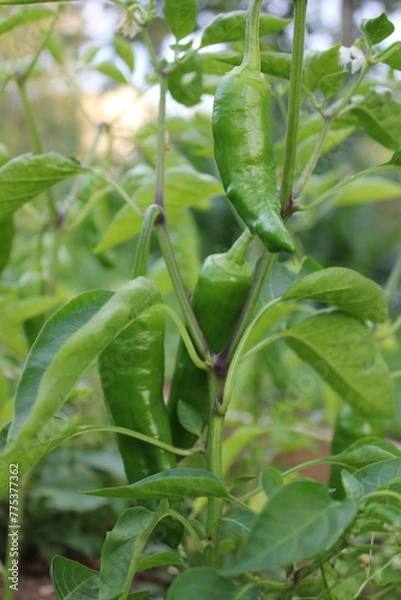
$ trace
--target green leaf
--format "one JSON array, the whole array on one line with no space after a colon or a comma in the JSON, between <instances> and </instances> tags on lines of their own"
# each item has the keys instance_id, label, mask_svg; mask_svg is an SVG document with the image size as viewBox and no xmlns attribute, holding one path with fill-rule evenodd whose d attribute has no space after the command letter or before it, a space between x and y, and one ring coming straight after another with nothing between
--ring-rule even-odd
<instances>
[{"instance_id":1,"label":"green leaf","mask_svg":"<svg viewBox=\"0 0 401 600\"><path fill-rule=\"evenodd\" d=\"M134 498L139 500L156 499L173 499L185 497L192 498L205 497L228 498L228 493L223 483L216 477L207 471L201 469L181 468L176 469L170 469L144 479L131 485L111 488L104 488L84 493L102 496L124 498Z\"/></svg>"},{"instance_id":2,"label":"green leaf","mask_svg":"<svg viewBox=\"0 0 401 600\"><path fill-rule=\"evenodd\" d=\"M241 41L245 39L246 11L239 10L221 14L214 18L207 26L204 31L202 36L201 47L205 47L214 44L226 42ZM261 14L260 19L260 36L268 35L279 32L292 21L289 19L284 19L265 14Z\"/></svg>"},{"instance_id":3,"label":"green leaf","mask_svg":"<svg viewBox=\"0 0 401 600\"><path fill-rule=\"evenodd\" d=\"M401 480L401 457L382 461L364 467L354 473L354 477L359 481L362 486L364 495L366 495L379 489L384 487L388 487L391 484Z\"/></svg>"},{"instance_id":4,"label":"green leaf","mask_svg":"<svg viewBox=\"0 0 401 600\"><path fill-rule=\"evenodd\" d=\"M104 290L96 290L79 295L51 316L47 322L33 345L29 354L16 392L14 417L9 436L10 439L14 437L32 411L42 378L48 369L55 356L74 333L85 325L114 294Z\"/></svg>"},{"instance_id":5,"label":"green leaf","mask_svg":"<svg viewBox=\"0 0 401 600\"><path fill-rule=\"evenodd\" d=\"M142 571L169 565L183 565L185 564L182 558L179 554L171 552L162 552L150 555L143 558L139 560L137 565L136 572L140 572Z\"/></svg>"},{"instance_id":6,"label":"green leaf","mask_svg":"<svg viewBox=\"0 0 401 600\"><path fill-rule=\"evenodd\" d=\"M358 480L351 474L347 470L343 469L341 472L341 480L345 493L345 497L357 501L360 499L363 494L363 490L362 486Z\"/></svg>"},{"instance_id":7,"label":"green leaf","mask_svg":"<svg viewBox=\"0 0 401 600\"><path fill-rule=\"evenodd\" d=\"M243 539L247 538L253 525L255 518L256 518L254 514L250 512L245 510L235 512L228 517L222 519L229 527Z\"/></svg>"},{"instance_id":8,"label":"green leaf","mask_svg":"<svg viewBox=\"0 0 401 600\"><path fill-rule=\"evenodd\" d=\"M360 320L344 313L336 311L331 313L321 313L301 322L285 332L289 346L306 362L349 404L364 414L379 417L391 417L394 411L393 396L393 385L388 368L380 354L371 330Z\"/></svg>"},{"instance_id":9,"label":"green leaf","mask_svg":"<svg viewBox=\"0 0 401 600\"><path fill-rule=\"evenodd\" d=\"M349 500L342 503L332 501L325 485L312 481L294 481L281 488L265 506L255 520L242 554L236 562L223 570L226 575L236 575L249 571L256 571L283 566L312 557L332 546L343 533L355 517L357 512L355 503Z\"/></svg>"},{"instance_id":10,"label":"green leaf","mask_svg":"<svg viewBox=\"0 0 401 600\"><path fill-rule=\"evenodd\" d=\"M177 40L180 40L193 32L196 26L197 12L198 12L196 0L165 0L163 10L167 23Z\"/></svg>"},{"instance_id":11,"label":"green leaf","mask_svg":"<svg viewBox=\"0 0 401 600\"><path fill-rule=\"evenodd\" d=\"M340 64L339 55L341 44L335 46L325 51L309 51L305 53L304 67L303 72L303 85L311 92L318 90L325 91L330 95L338 91L341 87L343 70ZM332 85L328 85L327 77L335 75L335 78L330 80Z\"/></svg>"},{"instance_id":12,"label":"green leaf","mask_svg":"<svg viewBox=\"0 0 401 600\"><path fill-rule=\"evenodd\" d=\"M267 496L271 498L284 484L283 478L280 472L276 468L272 467L266 467L261 471L260 476L260 484Z\"/></svg>"},{"instance_id":13,"label":"green leaf","mask_svg":"<svg viewBox=\"0 0 401 600\"><path fill-rule=\"evenodd\" d=\"M361 100L353 105L349 110L349 114L356 124L363 128L370 137L389 149L396 150L401 146L401 104L397 101L392 93L387 90L381 93L372 88Z\"/></svg>"},{"instance_id":14,"label":"green leaf","mask_svg":"<svg viewBox=\"0 0 401 600\"><path fill-rule=\"evenodd\" d=\"M203 90L202 67L202 62L196 54L185 62L177 64L168 79L168 89L173 98L179 103L189 107L194 106L201 101Z\"/></svg>"},{"instance_id":15,"label":"green leaf","mask_svg":"<svg viewBox=\"0 0 401 600\"><path fill-rule=\"evenodd\" d=\"M287 53L275 52L261 52L261 71L265 74L289 80L290 79L291 63L292 59L291 54Z\"/></svg>"},{"instance_id":16,"label":"green leaf","mask_svg":"<svg viewBox=\"0 0 401 600\"><path fill-rule=\"evenodd\" d=\"M165 199L167 214L172 216L172 222L176 218L174 213L189 207L200 209L208 208L213 197L223 194L223 189L221 184L215 177L200 173L189 167L177 167L165 170ZM104 234L95 251L101 252L127 240L139 233L142 220L130 206L125 205L117 214ZM134 193L133 198L140 208L144 209L154 201L154 180L142 186Z\"/></svg>"},{"instance_id":17,"label":"green leaf","mask_svg":"<svg viewBox=\"0 0 401 600\"><path fill-rule=\"evenodd\" d=\"M7 493L8 489L9 469L9 464L18 464L20 476L42 460L47 454L57 446L66 440L76 435L79 429L74 423L57 418L53 418L35 435L22 440L18 443L2 449L0 444L0 470L0 497Z\"/></svg>"},{"instance_id":18,"label":"green leaf","mask_svg":"<svg viewBox=\"0 0 401 600\"><path fill-rule=\"evenodd\" d=\"M129 592L132 580L135 574L140 554L157 522L163 516L150 511L143 507L135 507L128 509L122 513L112 531L108 532L102 549L101 560L99 600L116 600Z\"/></svg>"},{"instance_id":19,"label":"green leaf","mask_svg":"<svg viewBox=\"0 0 401 600\"><path fill-rule=\"evenodd\" d=\"M119 56L125 63L128 67L131 72L133 72L135 64L135 59L133 51L131 42L126 39L120 35L116 34L114 37L114 44L116 51Z\"/></svg>"},{"instance_id":20,"label":"green leaf","mask_svg":"<svg viewBox=\"0 0 401 600\"><path fill-rule=\"evenodd\" d=\"M0 234L1 238L0 253L0 274L7 265L10 257L12 246L15 230L14 226L13 215L9 215L0 221Z\"/></svg>"},{"instance_id":21,"label":"green leaf","mask_svg":"<svg viewBox=\"0 0 401 600\"><path fill-rule=\"evenodd\" d=\"M35 434L61 407L84 372L117 335L133 322L133 320L159 300L159 293L152 283L142 276L122 286L87 322L77 329L67 325L63 326L65 314L68 322L68 305L63 310L60 325L56 329L61 329L65 336L61 343L50 344L46 351L51 355L50 362L48 353L45 364L36 369L30 353L27 363L28 372L24 371L17 393L15 408L15 418L10 429L10 438L19 444L18 437L29 437ZM60 316L58 311L49 321L50 325L42 330L42 335L59 324ZM43 348L42 336L39 336L32 349L32 354L39 347ZM37 388L36 394L31 384L32 378Z\"/></svg>"},{"instance_id":22,"label":"green leaf","mask_svg":"<svg viewBox=\"0 0 401 600\"><path fill-rule=\"evenodd\" d=\"M179 421L183 428L192 433L198 436L202 433L205 423L204 425L203 419L200 413L193 407L191 405L180 399L177 405L177 412Z\"/></svg>"},{"instance_id":23,"label":"green leaf","mask_svg":"<svg viewBox=\"0 0 401 600\"><path fill-rule=\"evenodd\" d=\"M385 322L388 318L388 304L385 292L377 283L348 268L333 267L307 275L293 284L283 296L283 300L296 300L311 299L332 306L336 306L344 312L358 317L363 320L368 320L379 323Z\"/></svg>"},{"instance_id":24,"label":"green leaf","mask_svg":"<svg viewBox=\"0 0 401 600\"><path fill-rule=\"evenodd\" d=\"M50 17L54 15L54 11L41 7L34 7L30 8L24 8L14 14L10 17L5 19L0 22L0 35L13 29L18 26L39 21Z\"/></svg>"},{"instance_id":25,"label":"green leaf","mask_svg":"<svg viewBox=\"0 0 401 600\"><path fill-rule=\"evenodd\" d=\"M201 567L188 570L177 577L167 591L166 600L204 600L234 600L239 597L242 600L256 600L261 590L253 590L245 593L241 593L241 588L228 579L220 575L216 570L206 567Z\"/></svg>"},{"instance_id":26,"label":"green leaf","mask_svg":"<svg viewBox=\"0 0 401 600\"><path fill-rule=\"evenodd\" d=\"M66 558L62 556L55 556L52 561L50 570L50 574L57 596L57 600L98 600L99 586L99 572L91 569L75 561Z\"/></svg>"},{"instance_id":27,"label":"green leaf","mask_svg":"<svg viewBox=\"0 0 401 600\"><path fill-rule=\"evenodd\" d=\"M332 206L340 206L364 204L399 199L401 192L401 185L395 181L390 180L383 177L376 176L372 176L365 179L361 179L354 182L345 187L341 190L333 195L330 201Z\"/></svg>"},{"instance_id":28,"label":"green leaf","mask_svg":"<svg viewBox=\"0 0 401 600\"><path fill-rule=\"evenodd\" d=\"M114 62L106 61L96 65L95 69L99 72L105 75L109 78L121 84L127 84L128 80L119 68L115 66Z\"/></svg>"},{"instance_id":29,"label":"green leaf","mask_svg":"<svg viewBox=\"0 0 401 600\"><path fill-rule=\"evenodd\" d=\"M14 158L4 164L0 169L0 219L11 214L27 202L59 182L86 171L74 160L53 152L41 155L25 154Z\"/></svg>"},{"instance_id":30,"label":"green leaf","mask_svg":"<svg viewBox=\"0 0 401 600\"><path fill-rule=\"evenodd\" d=\"M199 56L202 66L203 72L213 74L222 75L229 71L231 67L240 65L243 56L233 51L227 50L218 52L202 52ZM268 75L286 79L290 79L291 59L291 54L278 52L261 52L261 71Z\"/></svg>"},{"instance_id":31,"label":"green leaf","mask_svg":"<svg viewBox=\"0 0 401 600\"><path fill-rule=\"evenodd\" d=\"M395 30L395 26L388 18L384 12L376 18L365 20L362 25L362 30L364 34L370 45L378 44L391 35Z\"/></svg>"},{"instance_id":32,"label":"green leaf","mask_svg":"<svg viewBox=\"0 0 401 600\"><path fill-rule=\"evenodd\" d=\"M401 47L398 48L398 49L393 52L394 53L383 61L383 62L395 70L401 70ZM400 46L399 42L397 46Z\"/></svg>"},{"instance_id":33,"label":"green leaf","mask_svg":"<svg viewBox=\"0 0 401 600\"><path fill-rule=\"evenodd\" d=\"M243 425L245 426L237 427L230 437L223 442L222 472L225 476L231 466L242 451L257 437L265 433L265 429L252 425Z\"/></svg>"},{"instance_id":34,"label":"green leaf","mask_svg":"<svg viewBox=\"0 0 401 600\"><path fill-rule=\"evenodd\" d=\"M376 462L380 462L386 460L390 460L401 455L401 450L389 442L373 437L367 437L358 440L352 444L344 451L332 457L348 467L359 469L365 466Z\"/></svg>"},{"instance_id":35,"label":"green leaf","mask_svg":"<svg viewBox=\"0 0 401 600\"><path fill-rule=\"evenodd\" d=\"M398 148L394 153L391 158L388 162L387 164L396 166L401 167L401 148Z\"/></svg>"}]
</instances>

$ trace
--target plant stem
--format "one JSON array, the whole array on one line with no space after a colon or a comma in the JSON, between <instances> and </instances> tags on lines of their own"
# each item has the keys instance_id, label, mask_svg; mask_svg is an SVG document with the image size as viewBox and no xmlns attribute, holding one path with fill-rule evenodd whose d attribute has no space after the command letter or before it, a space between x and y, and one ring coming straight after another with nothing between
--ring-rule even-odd
<instances>
[{"instance_id":1,"label":"plant stem","mask_svg":"<svg viewBox=\"0 0 401 600\"><path fill-rule=\"evenodd\" d=\"M297 211L305 211L314 208L320 204L329 197L342 189L347 186L353 183L363 177L371 175L384 170L399 169L399 167L385 163L385 164L367 168L355 174L322 193L317 199L307 205L297 207Z\"/></svg>"},{"instance_id":2,"label":"plant stem","mask_svg":"<svg viewBox=\"0 0 401 600\"><path fill-rule=\"evenodd\" d=\"M85 433L104 432L118 433L144 442L167 451L173 454L184 457L193 454L192 450L186 450L177 448L154 438L133 430L113 425L99 426L96 425L92 426L81 426L78 431L71 436L71 438Z\"/></svg>"},{"instance_id":3,"label":"plant stem","mask_svg":"<svg viewBox=\"0 0 401 600\"><path fill-rule=\"evenodd\" d=\"M179 268L174 252L165 220L161 222L156 222L156 230L158 237L160 248L163 256L179 302L182 311L194 344L201 356L211 351L200 327L190 302Z\"/></svg>"},{"instance_id":4,"label":"plant stem","mask_svg":"<svg viewBox=\"0 0 401 600\"><path fill-rule=\"evenodd\" d=\"M324 147L325 141L331 126L331 119L325 119L312 154L302 173L302 174L293 193L292 199L294 200L299 197L304 189L313 173L318 162Z\"/></svg>"},{"instance_id":5,"label":"plant stem","mask_svg":"<svg viewBox=\"0 0 401 600\"><path fill-rule=\"evenodd\" d=\"M219 414L217 407L221 404L224 393L225 382L225 378L219 378L214 372L210 376L211 402L212 409L209 425L206 449L207 467L210 472L220 479L222 478L222 449L224 422L225 415ZM223 502L222 498L208 498L208 504L206 526L206 537L210 540L210 545L205 549L204 561L205 565L215 568L219 568L219 556L220 534L221 526L220 522L222 514Z\"/></svg>"},{"instance_id":6,"label":"plant stem","mask_svg":"<svg viewBox=\"0 0 401 600\"><path fill-rule=\"evenodd\" d=\"M167 314L172 320L177 327L187 351L190 358L197 368L203 370L208 371L210 366L212 366L212 362L208 363L201 359L198 355L192 342L192 340L184 324L180 318L177 314L171 307L166 304L156 304L149 309L150 311L155 310L159 310Z\"/></svg>"},{"instance_id":7,"label":"plant stem","mask_svg":"<svg viewBox=\"0 0 401 600\"><path fill-rule=\"evenodd\" d=\"M290 84L287 133L284 160L283 176L281 188L281 203L283 207L292 202L292 192L295 173L295 166L297 142L299 115L301 102L302 74L306 20L307 0L294 0L294 37Z\"/></svg>"},{"instance_id":8,"label":"plant stem","mask_svg":"<svg viewBox=\"0 0 401 600\"><path fill-rule=\"evenodd\" d=\"M241 66L248 69L258 71L260 70L260 51L259 47L260 41L259 31L260 15L262 0L251 0L251 3L249 7L246 21L245 44L245 51Z\"/></svg>"},{"instance_id":9,"label":"plant stem","mask_svg":"<svg viewBox=\"0 0 401 600\"><path fill-rule=\"evenodd\" d=\"M156 186L154 203L162 209L164 209L164 182L165 160L166 113L167 75L160 71L160 94L158 118L157 147L156 170Z\"/></svg>"},{"instance_id":10,"label":"plant stem","mask_svg":"<svg viewBox=\"0 0 401 600\"><path fill-rule=\"evenodd\" d=\"M152 231L156 219L160 216L161 212L160 206L153 204L147 208L142 225L138 240L134 262L132 278L135 278L141 276L146 276L150 245Z\"/></svg>"},{"instance_id":11,"label":"plant stem","mask_svg":"<svg viewBox=\"0 0 401 600\"><path fill-rule=\"evenodd\" d=\"M239 320L227 345L220 355L221 360L230 362L245 331L253 317L257 309L265 280L274 263L276 255L270 254L265 250L259 260L251 289L240 316Z\"/></svg>"}]
</instances>

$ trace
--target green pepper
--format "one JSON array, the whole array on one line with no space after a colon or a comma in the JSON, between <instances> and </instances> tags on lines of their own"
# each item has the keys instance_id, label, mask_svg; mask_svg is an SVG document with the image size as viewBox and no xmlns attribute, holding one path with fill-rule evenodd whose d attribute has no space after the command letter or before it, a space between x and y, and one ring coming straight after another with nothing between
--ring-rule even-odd
<instances>
[{"instance_id":1,"label":"green pepper","mask_svg":"<svg viewBox=\"0 0 401 600\"><path fill-rule=\"evenodd\" d=\"M217 88L212 117L215 158L226 194L241 218L250 231L258 236L268 250L275 253L280 251L295 252L295 246L281 218L281 206L277 186L274 162L271 117L271 94L269 84L260 70L259 37L259 2L253 2L247 22L245 55L241 64L223 77Z\"/></svg>"},{"instance_id":2,"label":"green pepper","mask_svg":"<svg viewBox=\"0 0 401 600\"><path fill-rule=\"evenodd\" d=\"M99 370L104 397L112 419L115 425L125 427L164 442L171 444L171 434L167 410L163 397L164 371L164 317L157 311L150 311L136 320L108 346L99 358ZM128 481L133 483L143 478L166 469L173 468L176 464L176 458L170 453L157 447L124 435L117 435L118 444Z\"/></svg>"},{"instance_id":3,"label":"green pepper","mask_svg":"<svg viewBox=\"0 0 401 600\"><path fill-rule=\"evenodd\" d=\"M216 354L220 353L228 343L234 327L239 317L252 284L253 272L252 268L244 258L250 239L250 235L245 233L227 253L211 255L207 257L202 267L195 289L192 301L194 312L211 350ZM168 402L168 408L174 445L183 448L192 446L197 436L185 430L180 423L177 412L178 402L181 398L201 415L204 424L208 423L210 411L208 373L197 368L190 358L182 341L179 346Z\"/></svg>"},{"instance_id":4,"label":"green pepper","mask_svg":"<svg viewBox=\"0 0 401 600\"><path fill-rule=\"evenodd\" d=\"M383 423L376 419L364 415L355 409L345 404L337 416L332 441L332 454L338 454L345 450L355 442L364 437L377 437L382 438L384 433ZM341 482L341 470L344 468L340 465L332 465L330 475L329 486L335 489L333 496L340 499L344 496L343 488Z\"/></svg>"}]
</instances>

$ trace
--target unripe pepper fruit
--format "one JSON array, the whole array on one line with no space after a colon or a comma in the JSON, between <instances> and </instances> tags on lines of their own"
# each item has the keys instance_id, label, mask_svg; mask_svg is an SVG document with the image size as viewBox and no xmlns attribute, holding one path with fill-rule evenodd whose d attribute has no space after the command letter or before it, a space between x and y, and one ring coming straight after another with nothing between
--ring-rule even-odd
<instances>
[{"instance_id":1,"label":"unripe pepper fruit","mask_svg":"<svg viewBox=\"0 0 401 600\"><path fill-rule=\"evenodd\" d=\"M281 205L277 188L273 151L271 115L271 94L269 85L265 77L260 71L259 34L259 20L260 2L254 1L251 6L247 21L246 38L246 49L242 63L223 77L218 86L215 97L212 120L215 158L225 191L237 212L251 232L257 235L268 250L273 253L283 251L295 253L294 243L281 218Z\"/></svg>"},{"instance_id":2,"label":"unripe pepper fruit","mask_svg":"<svg viewBox=\"0 0 401 600\"><path fill-rule=\"evenodd\" d=\"M194 312L211 350L216 354L222 351L228 342L244 305L252 283L253 269L244 257L251 238L246 232L227 253L211 255L204 261L195 289L192 301ZM195 366L188 354L184 344L180 341L168 402L168 407L174 446L185 448L191 447L198 436L185 430L180 423L177 412L178 401L181 399L197 411L201 416L204 424L208 423L210 410L208 374Z\"/></svg>"}]
</instances>

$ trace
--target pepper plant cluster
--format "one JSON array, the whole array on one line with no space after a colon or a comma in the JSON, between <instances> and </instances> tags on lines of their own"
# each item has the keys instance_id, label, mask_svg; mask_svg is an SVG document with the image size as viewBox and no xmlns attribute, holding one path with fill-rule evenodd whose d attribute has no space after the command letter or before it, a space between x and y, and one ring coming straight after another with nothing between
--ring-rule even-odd
<instances>
[{"instance_id":1,"label":"pepper plant cluster","mask_svg":"<svg viewBox=\"0 0 401 600\"><path fill-rule=\"evenodd\" d=\"M401 589L399 570L401 449L384 438L385 424L393 418L399 374L382 351L383 343L391 338L396 346L401 319L390 310L384 288L350 268L321 265L303 254L298 235L336 206L362 202L360 183L397 173L401 166L401 104L397 99L397 74L401 69L401 42L385 45L395 27L385 13L362 23L361 38L349 49L340 44L321 52L305 50L307 0L294 0L292 54L269 50L269 36L281 31L292 22L264 12L261 0L251 0L248 11L226 12L215 17L196 40L198 7L195 0L164 0L161 15L153 2L141 4L126 0L109 0L121 16L115 46L119 61L97 64L98 70L116 82L128 83L134 64L133 41L140 34L148 50L152 71L148 79L159 91L157 128L144 126L137 141L144 158L117 179L107 162L96 164L96 145L112 126L100 124L88 158L82 162L57 152L44 152L26 85L46 51L57 59L56 24L73 3L2 0L0 7L17 6L2 16L0 33L37 21L45 22L35 53L16 72L11 66L3 82L17 82L34 153L4 158L0 171L0 268L6 271L15 235L15 214L41 203L54 245L49 270L24 317L26 339L14 352L26 352L13 403L13 415L0 432L0 491L6 495L10 464L17 464L23 476L56 447L80 435L115 433L127 480L123 485L86 490L88 496L128 500L129 505L105 537L98 571L63 556L52 559L51 575L58 599L121 600L155 597L138 588L140 571L160 568L168 571L167 600L228 600L397 598ZM266 424L265 404L257 408L260 422L227 429L230 407L245 409L238 397L245 366L271 348L284 348L317 381L322 381L344 401L334 429L331 455L282 471L268 463L244 477L234 478L235 463L248 443L274 432L275 422ZM130 277L113 289L91 289L61 302L54 290L58 256L57 237L61 230L67 237L83 227L88 216L111 194L121 204L104 226L94 252L100 255L132 238L138 239ZM168 118L168 97L189 108L198 105L205 93L215 95L213 113L197 134L213 142L213 175L182 159L177 149L166 143L178 122ZM196 228L191 209L207 209L215 196L226 196L241 230L228 251L209 254L200 267L198 251L189 240ZM340 179L316 170L320 159L359 130L389 151L387 161ZM109 424L78 424L60 412L85 373L96 363L99 376L99 399L108 408ZM174 39L172 60L157 55L149 30L162 16ZM168 394L165 385L165 349L166 319L180 334ZM272 98L284 108L286 128L282 141L275 141ZM329 485L302 475L311 464L329 464L331 468ZM168 276L168 284L148 258L156 239ZM279 292L268 293L282 266L281 258L292 265ZM297 383L302 402L307 400L309 383L301 377ZM378 86L369 74L377 67L387 74ZM148 553L153 539L162 540L160 551ZM12 600L14 592L5 585L4 600ZM359 566L368 553L370 569ZM39 328L31 320L41 316Z\"/></svg>"}]
</instances>

